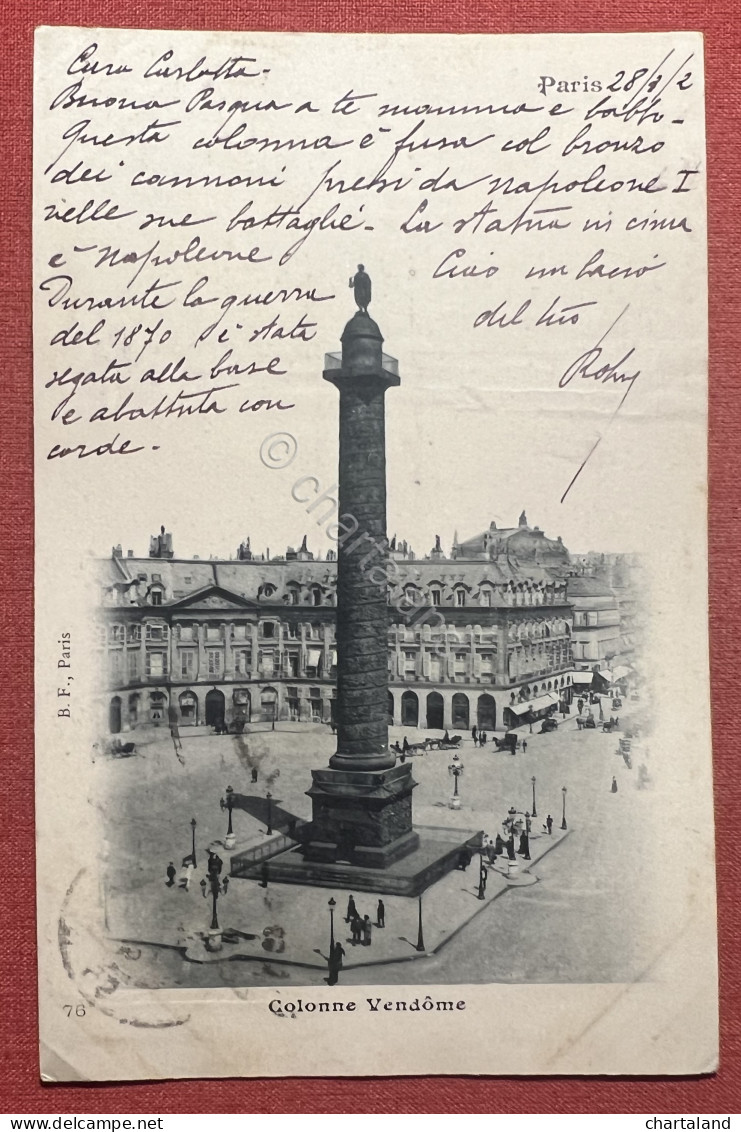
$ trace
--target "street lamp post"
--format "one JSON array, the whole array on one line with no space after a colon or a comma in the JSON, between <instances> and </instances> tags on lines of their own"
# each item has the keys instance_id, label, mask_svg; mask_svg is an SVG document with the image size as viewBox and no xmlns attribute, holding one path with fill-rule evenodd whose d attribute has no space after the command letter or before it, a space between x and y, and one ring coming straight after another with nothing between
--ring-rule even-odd
<instances>
[{"instance_id":1,"label":"street lamp post","mask_svg":"<svg viewBox=\"0 0 741 1132\"><path fill-rule=\"evenodd\" d=\"M274 699L272 703L271 731L275 731L275 724L277 712L277 701Z\"/></svg>"},{"instance_id":2,"label":"street lamp post","mask_svg":"<svg viewBox=\"0 0 741 1132\"><path fill-rule=\"evenodd\" d=\"M562 818L561 829L565 831L568 827L567 828L566 815L566 802L567 788L565 785L562 789L563 806L562 813Z\"/></svg>"},{"instance_id":3,"label":"street lamp post","mask_svg":"<svg viewBox=\"0 0 741 1132\"><path fill-rule=\"evenodd\" d=\"M418 952L422 952L426 950L423 935L422 912L422 895L420 892L418 899L418 937L415 949Z\"/></svg>"},{"instance_id":4,"label":"street lamp post","mask_svg":"<svg viewBox=\"0 0 741 1132\"><path fill-rule=\"evenodd\" d=\"M267 834L268 836L272 835L272 795L270 791L266 792L267 808Z\"/></svg>"},{"instance_id":5,"label":"street lamp post","mask_svg":"<svg viewBox=\"0 0 741 1132\"><path fill-rule=\"evenodd\" d=\"M235 844L236 838L233 832L232 816L233 804L233 796L234 792L232 786L228 785L225 792L226 800L221 799L221 803L222 809L226 808L228 811L228 827L226 836L224 840L224 847L231 850Z\"/></svg>"},{"instance_id":6,"label":"street lamp post","mask_svg":"<svg viewBox=\"0 0 741 1132\"><path fill-rule=\"evenodd\" d=\"M536 786L536 777L532 776L531 780L532 786L532 817L537 817L535 788Z\"/></svg>"},{"instance_id":7,"label":"street lamp post","mask_svg":"<svg viewBox=\"0 0 741 1132\"><path fill-rule=\"evenodd\" d=\"M207 897L207 890L210 886L212 898L212 915L209 936L206 946L208 950L213 951L220 950L222 945L221 932L218 920L217 902L220 894L226 895L230 878L226 877L221 882L217 872L213 871L209 873L208 879L204 878L200 881L203 897Z\"/></svg>"},{"instance_id":8,"label":"street lamp post","mask_svg":"<svg viewBox=\"0 0 741 1132\"><path fill-rule=\"evenodd\" d=\"M190 823L192 831L192 861L194 869L197 867L196 856L196 851L195 832L197 824L196 820L193 816Z\"/></svg>"},{"instance_id":9,"label":"street lamp post","mask_svg":"<svg viewBox=\"0 0 741 1132\"><path fill-rule=\"evenodd\" d=\"M483 850L481 850L480 856L479 886L477 895L479 900L484 900L487 880L487 867L484 858Z\"/></svg>"},{"instance_id":10,"label":"street lamp post","mask_svg":"<svg viewBox=\"0 0 741 1132\"><path fill-rule=\"evenodd\" d=\"M335 943L334 930L334 911L336 904L335 898L330 898L328 905L330 913L330 957L333 955Z\"/></svg>"},{"instance_id":11,"label":"street lamp post","mask_svg":"<svg viewBox=\"0 0 741 1132\"><path fill-rule=\"evenodd\" d=\"M455 753L452 761L448 768L450 776L454 778L454 788L453 795L449 803L449 807L453 809L460 809L460 800L458 786L458 779L463 774L464 766L461 762L458 754Z\"/></svg>"}]
</instances>

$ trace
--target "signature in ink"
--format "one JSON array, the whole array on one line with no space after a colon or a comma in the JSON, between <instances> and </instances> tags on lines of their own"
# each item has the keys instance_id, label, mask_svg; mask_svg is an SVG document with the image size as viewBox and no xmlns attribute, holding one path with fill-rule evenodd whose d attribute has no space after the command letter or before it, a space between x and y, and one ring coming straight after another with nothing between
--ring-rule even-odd
<instances>
[{"instance_id":1,"label":"signature in ink","mask_svg":"<svg viewBox=\"0 0 741 1132\"><path fill-rule=\"evenodd\" d=\"M633 373L624 372L622 368L635 352L636 347L631 347L617 362L613 363L603 360L604 350L603 346L597 345L582 354L569 365L559 381L559 388L564 388L576 377L594 381L603 384L620 384L627 383L626 397L632 388L633 384L640 375L641 371L637 370Z\"/></svg>"}]
</instances>

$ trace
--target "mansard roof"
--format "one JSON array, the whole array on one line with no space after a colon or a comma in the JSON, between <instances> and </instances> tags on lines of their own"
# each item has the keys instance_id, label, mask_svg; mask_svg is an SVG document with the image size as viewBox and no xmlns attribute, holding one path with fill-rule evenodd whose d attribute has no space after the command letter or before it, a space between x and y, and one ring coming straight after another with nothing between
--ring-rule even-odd
<instances>
[{"instance_id":1,"label":"mansard roof","mask_svg":"<svg viewBox=\"0 0 741 1132\"><path fill-rule=\"evenodd\" d=\"M185 608L205 599L207 595L246 606L289 602L291 591L298 585L308 596L312 587L319 586L325 594L336 588L337 561L321 559L295 561L254 559L248 560L122 558L116 556L95 562L96 576L101 587L108 589L114 604L148 605L151 586L163 587L163 606ZM434 585L450 593L459 585L476 592L486 583L496 587L564 585L568 570L560 555L553 561L536 557L521 558L513 554L502 554L495 557L412 559L393 559L389 564L388 577L393 590L412 584L423 591ZM266 586L274 587L268 598L263 591Z\"/></svg>"}]
</instances>

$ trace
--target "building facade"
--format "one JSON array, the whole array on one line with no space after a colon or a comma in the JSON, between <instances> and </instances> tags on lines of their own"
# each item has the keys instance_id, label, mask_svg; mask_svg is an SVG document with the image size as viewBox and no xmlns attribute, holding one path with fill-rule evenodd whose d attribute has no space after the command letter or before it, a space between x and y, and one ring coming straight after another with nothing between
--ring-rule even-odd
<instances>
[{"instance_id":1,"label":"building facade","mask_svg":"<svg viewBox=\"0 0 741 1132\"><path fill-rule=\"evenodd\" d=\"M146 725L176 722L181 726L277 720L331 722L336 668L335 625L336 558L314 559L305 543L276 559L253 555L247 539L232 560L176 558L170 535L163 530L151 540L148 558L125 555L116 546L110 559L99 561L100 610L99 627L100 669L105 675L101 701L102 726L113 734ZM416 558L405 542L390 543L388 720L394 724L431 729L505 729L527 718L536 718L571 700L578 615L592 612L593 595L581 594L566 548L528 525L524 513L517 527L501 530L495 526L443 553L439 538L425 558ZM600 626L600 642L612 627L605 619Z\"/></svg>"}]
</instances>

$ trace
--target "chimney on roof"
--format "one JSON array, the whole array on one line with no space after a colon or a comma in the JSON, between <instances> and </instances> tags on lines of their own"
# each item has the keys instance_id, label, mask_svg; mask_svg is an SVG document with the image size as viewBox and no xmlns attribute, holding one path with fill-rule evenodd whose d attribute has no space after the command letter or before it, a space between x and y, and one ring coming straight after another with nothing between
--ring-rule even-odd
<instances>
[{"instance_id":1,"label":"chimney on roof","mask_svg":"<svg viewBox=\"0 0 741 1132\"><path fill-rule=\"evenodd\" d=\"M121 544L117 544L116 546L112 547L112 557L117 558L122 558L122 548Z\"/></svg>"},{"instance_id":2,"label":"chimney on roof","mask_svg":"<svg viewBox=\"0 0 741 1132\"><path fill-rule=\"evenodd\" d=\"M127 557L129 558L133 558L134 556L134 552L132 549L128 549L127 552Z\"/></svg>"},{"instance_id":3,"label":"chimney on roof","mask_svg":"<svg viewBox=\"0 0 741 1132\"><path fill-rule=\"evenodd\" d=\"M174 555L172 541L172 534L165 531L165 527L161 526L159 535L153 535L150 539L149 557L156 558L163 558L172 559Z\"/></svg>"}]
</instances>

